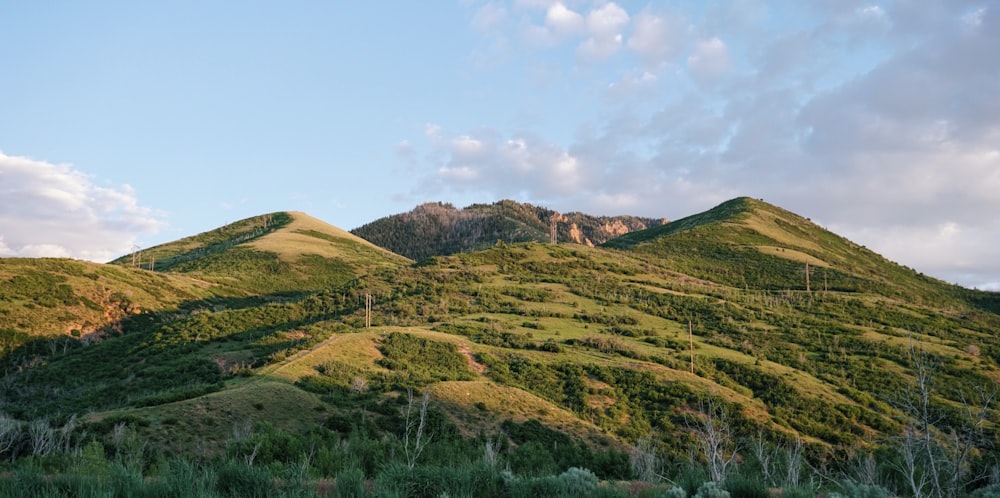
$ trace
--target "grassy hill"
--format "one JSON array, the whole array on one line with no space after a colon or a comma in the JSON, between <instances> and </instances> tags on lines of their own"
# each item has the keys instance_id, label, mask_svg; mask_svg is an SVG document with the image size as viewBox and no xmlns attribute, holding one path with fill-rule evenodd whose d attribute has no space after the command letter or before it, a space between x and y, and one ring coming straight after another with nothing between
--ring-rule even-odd
<instances>
[{"instance_id":1,"label":"grassy hill","mask_svg":"<svg viewBox=\"0 0 1000 498\"><path fill-rule=\"evenodd\" d=\"M505 481L508 490L576 466L588 468L604 479L710 478L713 459L701 446L707 427L724 428L721 451L742 461L736 475L795 493L800 486L772 477L768 454L787 471L798 447L817 492L827 483L862 479L857 466L872 459L878 485L906 493L899 446L923 433L942 462L963 451L959 469L969 488L986 486L990 469L1000 464L993 449L998 442L996 405L976 410L1000 385L1000 319L997 295L954 287L899 266L790 212L754 199L737 198L701 214L622 236L601 246L525 242L410 261L299 213L274 213L144 251L155 271L130 268L131 256L106 266L47 260L8 260L5 265L50 272L60 294L80 296L90 273L114 275L147 292L170 284L186 290L119 321L119 329L95 344L69 338L58 348L19 349L4 356L0 403L14 424L44 424L78 447L97 440L109 456L128 453L121 431L151 442L140 459L148 462L172 453L274 466L307 465L315 478L357 471L371 480L392 471L384 462L414 463L441 470L489 460L494 471L506 465L524 481ZM429 396L428 430L435 435L423 454L411 461L412 414L423 392ZM7 457L34 454L31 438L22 435ZM48 310L72 310L71 300L35 305ZM634 465L642 455L656 467L649 473ZM53 331L67 325L52 311ZM18 296L20 304L49 294Z\"/></svg>"},{"instance_id":2,"label":"grassy hill","mask_svg":"<svg viewBox=\"0 0 1000 498\"><path fill-rule=\"evenodd\" d=\"M593 216L577 212L561 214L552 210L509 200L504 200L491 204L475 204L459 209L449 204L437 203L425 203L408 212L382 218L352 230L353 234L414 260L489 248L499 243L551 242L553 224L555 224L557 241L594 246L607 241L622 234L663 224L666 220L628 216Z\"/></svg>"}]
</instances>

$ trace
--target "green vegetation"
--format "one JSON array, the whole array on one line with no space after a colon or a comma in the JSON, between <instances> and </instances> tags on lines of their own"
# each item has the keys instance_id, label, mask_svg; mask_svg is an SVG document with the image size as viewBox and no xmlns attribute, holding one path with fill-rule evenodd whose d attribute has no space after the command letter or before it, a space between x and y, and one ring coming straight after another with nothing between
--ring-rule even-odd
<instances>
[{"instance_id":1,"label":"green vegetation","mask_svg":"<svg viewBox=\"0 0 1000 498\"><path fill-rule=\"evenodd\" d=\"M142 252L156 271L131 267L131 256L107 266L64 260L0 260L0 474L0 495L251 495L456 496L761 496L776 487L787 496L813 496L822 492L853 496L987 496L999 472L996 389L1000 376L1000 298L995 294L958 288L902 268L787 211L743 197L689 218L622 237L602 247L513 241L517 233L547 241L549 211L509 202L452 213L450 206L423 207L450 221L438 233L395 217L403 237L408 230L451 235L416 264L299 213L274 213ZM484 249L470 252L462 231L478 226ZM459 224L484 212L499 214L487 225Z\"/></svg>"}]
</instances>

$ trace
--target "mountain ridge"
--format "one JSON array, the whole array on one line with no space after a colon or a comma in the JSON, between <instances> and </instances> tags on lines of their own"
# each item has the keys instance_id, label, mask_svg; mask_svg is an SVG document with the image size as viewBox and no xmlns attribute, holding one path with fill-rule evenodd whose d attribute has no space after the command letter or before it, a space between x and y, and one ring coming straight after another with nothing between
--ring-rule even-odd
<instances>
[{"instance_id":1,"label":"mountain ridge","mask_svg":"<svg viewBox=\"0 0 1000 498\"><path fill-rule=\"evenodd\" d=\"M72 301L88 280L116 289L102 273L118 275L151 302L118 318L100 341L84 341L60 330L5 348L0 396L5 412L20 420L85 414L90 434L102 434L109 446L114 420L130 421L159 448L187 452L211 439L215 451L226 451L227 428L251 417L287 433L370 437L387 445L402 438L399 405L413 390L434 396L441 423L456 437L471 438L483 430L535 435L544 430L564 431L591 447L617 451L651 438L662 457L681 463L691 443L693 416L714 405L747 437L757 435L775 446L801 440L809 459L828 462L857 451L874 451L897 440L914 417L899 397L913 391L917 358L932 357L938 369L932 398L944 429L962 426L962 407L980 387L1000 383L999 294L962 289L915 273L782 208L749 198L737 198L695 215L610 239L601 245L536 241L492 243L482 249L406 259L302 213L280 211L144 250L153 271L127 255L108 265L26 260L0 261L0 275L9 284L0 290L0 337L18 339L30 324L13 310L29 302L56 323L66 323L79 305L47 300L44 290L52 287ZM499 217L505 234L538 236L545 227L535 214L535 226ZM192 286L190 296L169 294L171 281ZM512 203L499 206L500 212L543 209ZM992 421L984 436L998 440Z\"/></svg>"},{"instance_id":2,"label":"mountain ridge","mask_svg":"<svg viewBox=\"0 0 1000 498\"><path fill-rule=\"evenodd\" d=\"M414 260L487 248L497 243L546 242L552 241L554 227L557 242L569 242L585 245L598 245L622 234L665 224L665 219L630 216L594 216L578 212L562 213L546 208L508 200L502 200L491 204L475 204L459 209L447 203L424 203L408 212L387 216L353 229L352 233L383 247Z\"/></svg>"}]
</instances>

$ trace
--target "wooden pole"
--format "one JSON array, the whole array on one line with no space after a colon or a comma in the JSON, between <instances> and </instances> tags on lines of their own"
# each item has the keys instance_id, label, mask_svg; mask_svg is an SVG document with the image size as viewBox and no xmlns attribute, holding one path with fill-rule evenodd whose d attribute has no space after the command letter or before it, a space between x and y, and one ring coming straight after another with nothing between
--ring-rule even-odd
<instances>
[{"instance_id":1,"label":"wooden pole","mask_svg":"<svg viewBox=\"0 0 1000 498\"><path fill-rule=\"evenodd\" d=\"M805 264L806 290L807 292L811 292L810 285L810 273L809 264L807 261Z\"/></svg>"},{"instance_id":2,"label":"wooden pole","mask_svg":"<svg viewBox=\"0 0 1000 498\"><path fill-rule=\"evenodd\" d=\"M371 324L371 317L372 297L370 293L366 293L366 305L365 318L366 328L370 328Z\"/></svg>"},{"instance_id":3,"label":"wooden pole","mask_svg":"<svg viewBox=\"0 0 1000 498\"><path fill-rule=\"evenodd\" d=\"M693 375L694 373L694 358L693 335L693 326L691 321L689 318L689 334L690 356L690 370Z\"/></svg>"}]
</instances>

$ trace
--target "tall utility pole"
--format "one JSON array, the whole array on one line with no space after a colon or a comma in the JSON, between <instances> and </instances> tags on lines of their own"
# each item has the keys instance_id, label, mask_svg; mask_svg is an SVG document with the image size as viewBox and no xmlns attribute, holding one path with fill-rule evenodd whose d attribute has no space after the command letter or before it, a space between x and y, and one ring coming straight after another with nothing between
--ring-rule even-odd
<instances>
[{"instance_id":1,"label":"tall utility pole","mask_svg":"<svg viewBox=\"0 0 1000 498\"><path fill-rule=\"evenodd\" d=\"M132 255L132 266L136 268L141 268L141 246L137 245L138 244L133 244L132 249L133 250Z\"/></svg>"},{"instance_id":2,"label":"tall utility pole","mask_svg":"<svg viewBox=\"0 0 1000 498\"><path fill-rule=\"evenodd\" d=\"M366 293L365 324L366 329L371 327L371 311L373 299L370 293Z\"/></svg>"},{"instance_id":3,"label":"tall utility pole","mask_svg":"<svg viewBox=\"0 0 1000 498\"><path fill-rule=\"evenodd\" d=\"M809 264L807 261L805 264L805 274L806 290L807 292L811 292L810 285L810 271Z\"/></svg>"},{"instance_id":4,"label":"tall utility pole","mask_svg":"<svg viewBox=\"0 0 1000 498\"><path fill-rule=\"evenodd\" d=\"M557 244L557 219L558 213L554 213L550 218L550 243L554 245Z\"/></svg>"},{"instance_id":5,"label":"tall utility pole","mask_svg":"<svg viewBox=\"0 0 1000 498\"><path fill-rule=\"evenodd\" d=\"M690 370L693 375L694 373L694 358L693 335L693 328L691 320L689 318L689 334L690 356Z\"/></svg>"}]
</instances>

